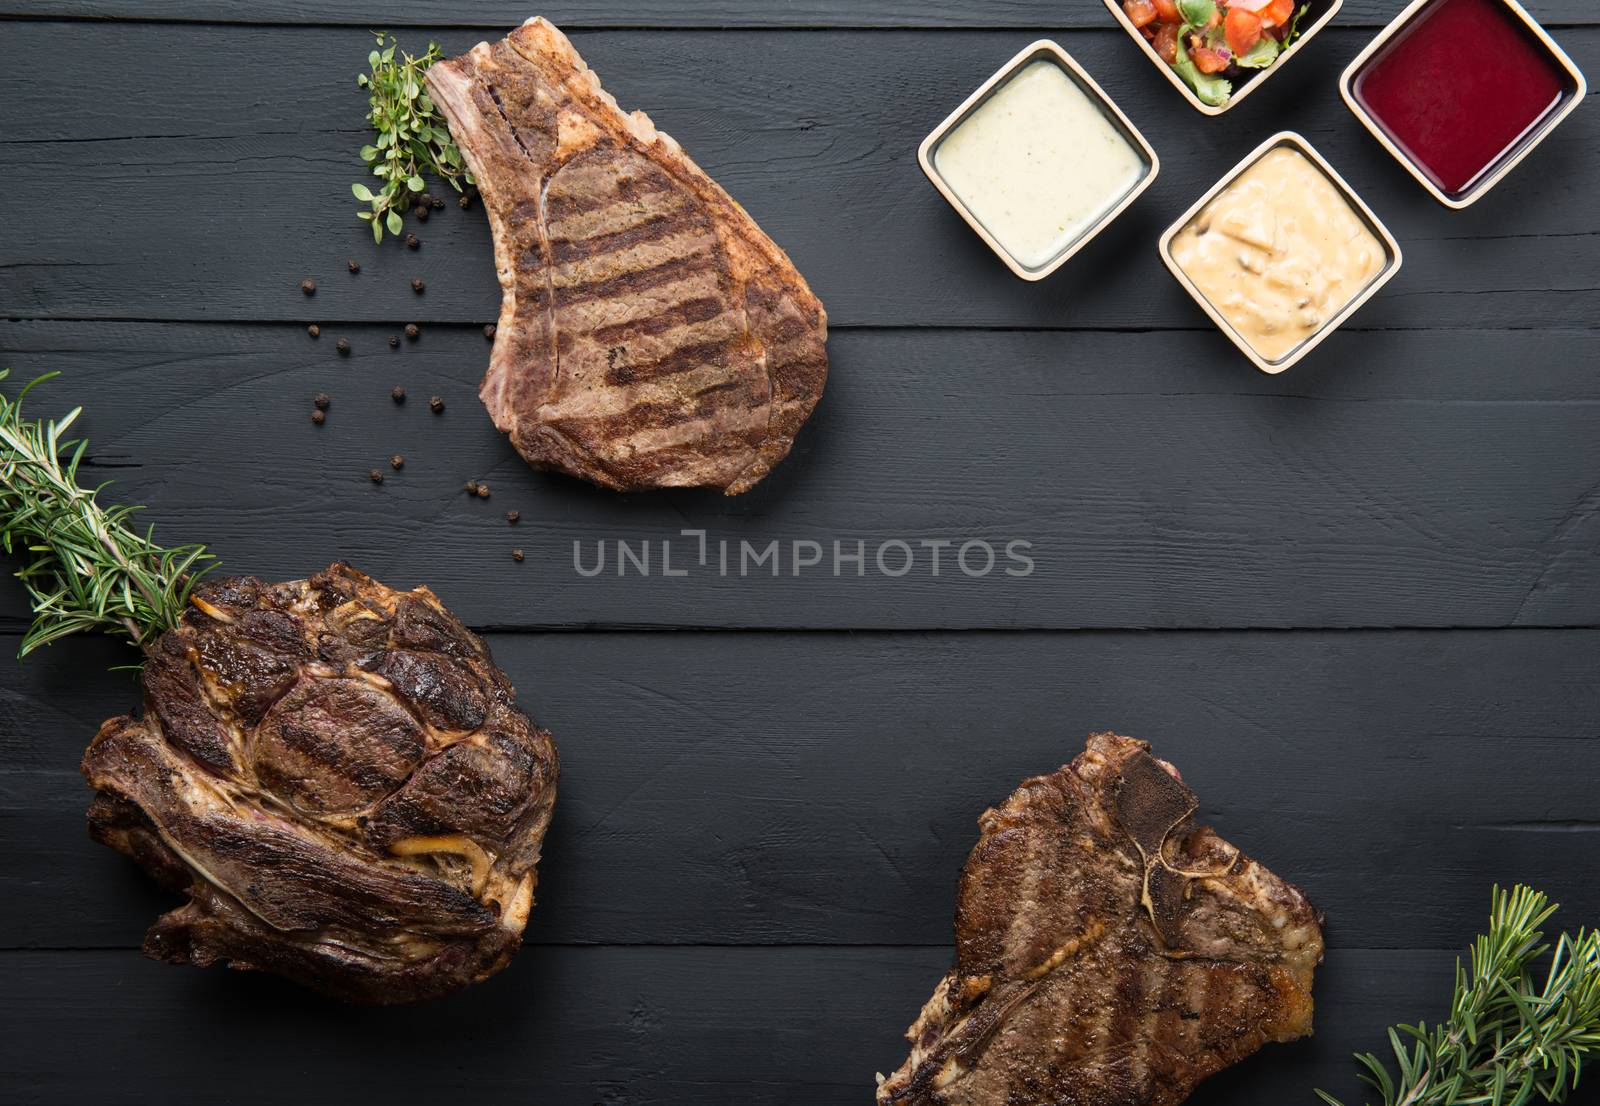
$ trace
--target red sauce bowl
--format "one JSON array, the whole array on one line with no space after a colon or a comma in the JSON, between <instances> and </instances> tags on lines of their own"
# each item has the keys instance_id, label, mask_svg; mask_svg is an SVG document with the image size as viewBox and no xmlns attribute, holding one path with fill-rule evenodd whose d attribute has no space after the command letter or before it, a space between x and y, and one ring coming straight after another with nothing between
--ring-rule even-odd
<instances>
[{"instance_id":1,"label":"red sauce bowl","mask_svg":"<svg viewBox=\"0 0 1600 1106\"><path fill-rule=\"evenodd\" d=\"M1560 123L1586 95L1586 80L1571 60L1516 0L1415 0L1345 69L1340 88L1349 108L1437 199L1451 208L1463 208L1479 200Z\"/></svg>"}]
</instances>

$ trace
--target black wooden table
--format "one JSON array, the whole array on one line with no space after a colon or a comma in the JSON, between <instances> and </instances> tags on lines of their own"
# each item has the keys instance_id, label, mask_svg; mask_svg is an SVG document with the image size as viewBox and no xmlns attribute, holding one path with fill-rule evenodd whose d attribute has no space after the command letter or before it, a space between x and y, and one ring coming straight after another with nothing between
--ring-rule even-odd
<instances>
[{"instance_id":1,"label":"black wooden table","mask_svg":"<svg viewBox=\"0 0 1600 1106\"><path fill-rule=\"evenodd\" d=\"M530 709L558 735L565 773L526 949L504 975L441 1003L397 1010L339 1009L268 978L160 967L133 951L166 899L120 858L85 839L79 753L98 723L134 703L127 653L104 641L71 641L0 673L0 1101L63 1103L472 1101L541 1104L861 1103L905 1054L900 1035L948 963L954 882L985 806L1072 756L1095 728L1141 735L1181 766L1219 829L1304 888L1330 916L1315 1038L1268 1051L1201 1090L1197 1104L1309 1104L1313 1085L1359 1096L1349 1052L1380 1047L1388 1023L1441 1014L1454 954L1480 928L1493 882L1530 881L1563 902L1568 926L1600 921L1600 371L1600 110L1588 105L1488 199L1462 214L1437 206L1339 103L1335 79L1400 0L1348 0L1337 25L1238 110L1212 121L1191 112L1093 0L576 1L547 8L626 106L647 108L789 251L831 310L833 381L793 457L753 494L616 496L528 470L495 433L474 396L498 299L482 210L437 212L418 252L369 242L350 196L365 100L353 85L375 23L455 53L536 13L516 0L453 5L407 0L0 0L0 359L21 377L61 370L38 409L90 406L91 469L176 539L208 541L229 568L287 580L343 557L396 587L428 582L489 641ZM1257 375L1163 271L1157 233L1264 135L1288 126L1317 144L1404 242L1404 271L1339 334L1281 379ZM1054 279L1033 287L1012 279L919 175L917 141L999 63L1040 33L1062 41L1158 146L1164 169L1150 193ZM1600 19L1589 0L1543 0L1531 5L1590 76L1600 76ZM1030 542L1031 575L967 575L948 559L965 541ZM883 574L874 551L950 541L941 573ZM14 650L28 612L12 582L0 589L0 650ZM737 551L776 542L786 560L740 574ZM825 563L793 575L790 551L814 541ZM380 489L366 475L398 451L408 460ZM617 542L655 559L617 575ZM315 391L334 397L325 427L307 419ZM422 338L391 352L386 339L414 320ZM492 484L487 503L461 492L469 477ZM868 561L830 565L834 541Z\"/></svg>"}]
</instances>

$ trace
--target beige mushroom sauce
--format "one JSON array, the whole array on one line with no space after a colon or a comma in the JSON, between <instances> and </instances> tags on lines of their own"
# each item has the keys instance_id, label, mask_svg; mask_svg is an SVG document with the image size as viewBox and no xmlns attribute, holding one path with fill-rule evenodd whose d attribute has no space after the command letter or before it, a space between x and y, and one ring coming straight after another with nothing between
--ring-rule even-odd
<instances>
[{"instance_id":1,"label":"beige mushroom sauce","mask_svg":"<svg viewBox=\"0 0 1600 1106\"><path fill-rule=\"evenodd\" d=\"M1265 362L1281 361L1335 318L1383 272L1388 262L1387 249L1324 171L1296 148L1283 146L1271 150L1244 171L1173 238L1169 255L1205 299Z\"/></svg>"}]
</instances>

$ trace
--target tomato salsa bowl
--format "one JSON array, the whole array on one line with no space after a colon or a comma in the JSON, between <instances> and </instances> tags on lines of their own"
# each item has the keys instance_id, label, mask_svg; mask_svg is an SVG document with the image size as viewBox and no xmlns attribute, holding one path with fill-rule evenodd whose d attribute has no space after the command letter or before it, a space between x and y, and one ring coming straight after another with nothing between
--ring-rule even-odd
<instances>
[{"instance_id":1,"label":"tomato salsa bowl","mask_svg":"<svg viewBox=\"0 0 1600 1106\"><path fill-rule=\"evenodd\" d=\"M1341 93L1350 110L1437 200L1451 208L1462 209L1482 198L1569 115L1586 95L1586 78L1543 28L1514 0L1415 0L1352 61L1340 80Z\"/></svg>"},{"instance_id":2,"label":"tomato salsa bowl","mask_svg":"<svg viewBox=\"0 0 1600 1106\"><path fill-rule=\"evenodd\" d=\"M1218 116L1237 104L1274 74L1335 17L1344 0L1103 0L1110 11L1162 73L1196 110L1207 116Z\"/></svg>"}]
</instances>

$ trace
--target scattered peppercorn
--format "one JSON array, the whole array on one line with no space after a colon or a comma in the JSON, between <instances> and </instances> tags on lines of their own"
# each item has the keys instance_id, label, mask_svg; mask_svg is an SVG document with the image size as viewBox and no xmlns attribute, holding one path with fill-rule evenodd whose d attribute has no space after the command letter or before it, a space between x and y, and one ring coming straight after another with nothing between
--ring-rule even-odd
<instances>
[{"instance_id":1,"label":"scattered peppercorn","mask_svg":"<svg viewBox=\"0 0 1600 1106\"><path fill-rule=\"evenodd\" d=\"M310 278L305 278L300 284L300 288L303 293L308 296L313 295L317 289L316 281Z\"/></svg>"},{"instance_id":2,"label":"scattered peppercorn","mask_svg":"<svg viewBox=\"0 0 1600 1106\"><path fill-rule=\"evenodd\" d=\"M443 399L438 396L432 396L429 402L430 409L435 415L440 414L444 411L445 405Z\"/></svg>"},{"instance_id":3,"label":"scattered peppercorn","mask_svg":"<svg viewBox=\"0 0 1600 1106\"><path fill-rule=\"evenodd\" d=\"M471 205L471 197L467 194L462 194L458 199L458 206L463 210L469 209Z\"/></svg>"},{"instance_id":4,"label":"scattered peppercorn","mask_svg":"<svg viewBox=\"0 0 1600 1106\"><path fill-rule=\"evenodd\" d=\"M390 459L391 467L396 470L401 470L404 466L404 460L403 456L399 454L395 454Z\"/></svg>"},{"instance_id":5,"label":"scattered peppercorn","mask_svg":"<svg viewBox=\"0 0 1600 1106\"><path fill-rule=\"evenodd\" d=\"M413 210L413 214L419 221L426 222L429 214L429 208L419 203Z\"/></svg>"},{"instance_id":6,"label":"scattered peppercorn","mask_svg":"<svg viewBox=\"0 0 1600 1106\"><path fill-rule=\"evenodd\" d=\"M423 191L416 196L415 203L419 206L427 207L431 206L433 198L431 192Z\"/></svg>"},{"instance_id":7,"label":"scattered peppercorn","mask_svg":"<svg viewBox=\"0 0 1600 1106\"><path fill-rule=\"evenodd\" d=\"M325 393L318 392L314 397L313 401L316 408L320 410L326 411L330 405L332 399Z\"/></svg>"},{"instance_id":8,"label":"scattered peppercorn","mask_svg":"<svg viewBox=\"0 0 1600 1106\"><path fill-rule=\"evenodd\" d=\"M488 340L493 340L496 333L496 328L495 324L486 324L483 329L484 337Z\"/></svg>"},{"instance_id":9,"label":"scattered peppercorn","mask_svg":"<svg viewBox=\"0 0 1600 1106\"><path fill-rule=\"evenodd\" d=\"M520 518L520 512L516 510L511 510L506 512L506 518L509 524L515 524L519 522Z\"/></svg>"},{"instance_id":10,"label":"scattered peppercorn","mask_svg":"<svg viewBox=\"0 0 1600 1106\"><path fill-rule=\"evenodd\" d=\"M476 480L469 480L466 482L465 489L468 494L475 496L477 493L478 485Z\"/></svg>"},{"instance_id":11,"label":"scattered peppercorn","mask_svg":"<svg viewBox=\"0 0 1600 1106\"><path fill-rule=\"evenodd\" d=\"M344 356L348 356L351 350L350 342L346 339L340 338L336 344L336 348L339 354Z\"/></svg>"},{"instance_id":12,"label":"scattered peppercorn","mask_svg":"<svg viewBox=\"0 0 1600 1106\"><path fill-rule=\"evenodd\" d=\"M412 279L411 286L414 292L421 295L426 289L425 281L420 277Z\"/></svg>"},{"instance_id":13,"label":"scattered peppercorn","mask_svg":"<svg viewBox=\"0 0 1600 1106\"><path fill-rule=\"evenodd\" d=\"M380 469L372 469L369 474L370 479L373 484L381 485L384 480L384 476Z\"/></svg>"},{"instance_id":14,"label":"scattered peppercorn","mask_svg":"<svg viewBox=\"0 0 1600 1106\"><path fill-rule=\"evenodd\" d=\"M444 199L441 197L432 197L430 206L434 209L443 209L445 205Z\"/></svg>"},{"instance_id":15,"label":"scattered peppercorn","mask_svg":"<svg viewBox=\"0 0 1600 1106\"><path fill-rule=\"evenodd\" d=\"M320 337L321 331L320 326L314 323L307 326L307 334L313 339L316 339Z\"/></svg>"},{"instance_id":16,"label":"scattered peppercorn","mask_svg":"<svg viewBox=\"0 0 1600 1106\"><path fill-rule=\"evenodd\" d=\"M516 562L520 563L524 561L525 557L524 552L521 548L514 548L512 551L512 559Z\"/></svg>"},{"instance_id":17,"label":"scattered peppercorn","mask_svg":"<svg viewBox=\"0 0 1600 1106\"><path fill-rule=\"evenodd\" d=\"M393 335L388 339L388 343L391 349L399 349L401 342L399 335Z\"/></svg>"},{"instance_id":18,"label":"scattered peppercorn","mask_svg":"<svg viewBox=\"0 0 1600 1106\"><path fill-rule=\"evenodd\" d=\"M326 415L321 409L313 410L310 416L311 420L314 424L321 425L325 422Z\"/></svg>"},{"instance_id":19,"label":"scattered peppercorn","mask_svg":"<svg viewBox=\"0 0 1600 1106\"><path fill-rule=\"evenodd\" d=\"M359 262L354 259L350 259L347 263L349 271L353 274L359 273L361 268Z\"/></svg>"},{"instance_id":20,"label":"scattered peppercorn","mask_svg":"<svg viewBox=\"0 0 1600 1106\"><path fill-rule=\"evenodd\" d=\"M420 328L416 323L406 324L405 331L406 337L410 340L416 340L420 334Z\"/></svg>"},{"instance_id":21,"label":"scattered peppercorn","mask_svg":"<svg viewBox=\"0 0 1600 1106\"><path fill-rule=\"evenodd\" d=\"M403 404L406 398L406 393L403 387L397 386L391 391L391 396L394 402L398 404Z\"/></svg>"},{"instance_id":22,"label":"scattered peppercorn","mask_svg":"<svg viewBox=\"0 0 1600 1106\"><path fill-rule=\"evenodd\" d=\"M406 240L406 246L414 251L420 247L421 242L415 234L408 234Z\"/></svg>"},{"instance_id":23,"label":"scattered peppercorn","mask_svg":"<svg viewBox=\"0 0 1600 1106\"><path fill-rule=\"evenodd\" d=\"M490 494L489 484L480 482L476 488L476 495L480 498L488 498Z\"/></svg>"}]
</instances>

